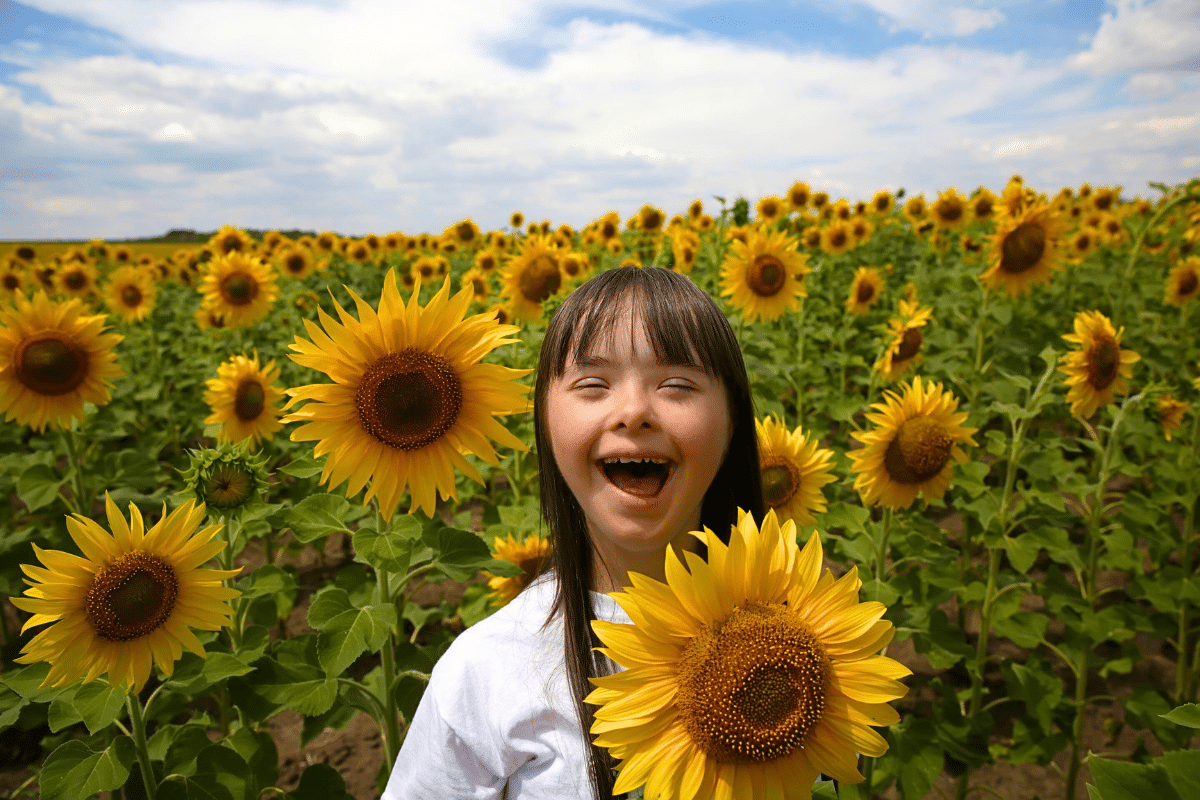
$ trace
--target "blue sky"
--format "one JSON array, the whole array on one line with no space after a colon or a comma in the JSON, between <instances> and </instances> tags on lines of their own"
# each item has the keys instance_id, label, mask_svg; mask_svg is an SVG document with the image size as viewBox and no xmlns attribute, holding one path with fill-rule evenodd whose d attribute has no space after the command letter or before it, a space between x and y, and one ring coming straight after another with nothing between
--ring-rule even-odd
<instances>
[{"instance_id":1,"label":"blue sky","mask_svg":"<svg viewBox=\"0 0 1200 800\"><path fill-rule=\"evenodd\" d=\"M880 187L933 196L947 188L1001 187L1014 172L1046 193L1083 183L1124 186L1123 196L1153 196L1148 181L1178 183L1200 174L1200 7L1196 0L1024 2L1020 0L855 0L575 2L556 0L165 0L0 0L0 238L115 238L157 234L178 226L208 231L222 225L339 230L343 234L437 232L468 216L486 230L502 227L512 211L578 227L613 209L627 217L647 202L676 214L697 196L716 211L714 197L781 195L797 179L837 197L868 198Z\"/></svg>"}]
</instances>

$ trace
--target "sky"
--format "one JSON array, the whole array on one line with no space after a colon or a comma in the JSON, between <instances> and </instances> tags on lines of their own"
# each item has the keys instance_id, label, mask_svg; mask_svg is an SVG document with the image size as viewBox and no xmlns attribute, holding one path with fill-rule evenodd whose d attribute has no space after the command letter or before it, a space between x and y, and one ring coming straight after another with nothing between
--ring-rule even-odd
<instances>
[{"instance_id":1,"label":"sky","mask_svg":"<svg viewBox=\"0 0 1200 800\"><path fill-rule=\"evenodd\" d=\"M486 231L506 227L512 212L578 228L614 209L626 219L646 202L674 215L698 197L715 214L723 198L783 195L797 179L836 198L869 199L879 188L933 197L948 188L1000 190L1014 173L1047 194L1083 183L1123 186L1122 197L1158 197L1149 181L1176 184L1200 175L1200 0L749 0L571 1L531 0L0 0L0 239L129 238L184 228L207 231L229 223L243 228L333 230L343 235L438 232L467 217Z\"/></svg>"}]
</instances>

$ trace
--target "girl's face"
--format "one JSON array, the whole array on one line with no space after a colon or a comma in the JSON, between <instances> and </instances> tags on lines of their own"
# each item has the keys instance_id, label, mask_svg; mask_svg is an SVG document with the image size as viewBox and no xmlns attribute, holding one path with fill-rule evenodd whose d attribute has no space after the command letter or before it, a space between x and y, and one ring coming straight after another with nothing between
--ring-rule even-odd
<instances>
[{"instance_id":1,"label":"girl's face","mask_svg":"<svg viewBox=\"0 0 1200 800\"><path fill-rule=\"evenodd\" d=\"M733 422L723 383L697 368L659 364L639 323L633 352L629 352L631 314L624 314L613 334L611 348L602 343L584 363L568 364L565 374L548 387L546 418L554 459L585 515L596 560L596 591L614 591L629 585L627 571L635 571L663 581L665 548L669 544L692 550L695 543L688 532L699 528L702 500L726 455L732 436ZM610 479L604 468L604 459L616 456L653 456L669 459L668 478L657 495L649 499L623 490Z\"/></svg>"}]
</instances>

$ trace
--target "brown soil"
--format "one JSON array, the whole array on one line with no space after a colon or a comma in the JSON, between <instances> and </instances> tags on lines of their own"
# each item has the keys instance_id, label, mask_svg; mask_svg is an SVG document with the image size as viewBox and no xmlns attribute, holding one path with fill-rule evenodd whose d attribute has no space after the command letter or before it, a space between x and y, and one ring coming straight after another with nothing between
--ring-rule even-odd
<instances>
[{"instance_id":1,"label":"brown soil","mask_svg":"<svg viewBox=\"0 0 1200 800\"><path fill-rule=\"evenodd\" d=\"M286 710L271 718L266 725L278 748L280 774L277 785L286 790L295 789L306 766L323 762L336 768L345 780L348 793L357 798L375 800L381 796L375 784L385 756L378 726L368 715L359 713L343 730L327 729L305 747L301 747L302 716ZM973 792L972 797L997 796L1010 800L1046 800L1063 798L1068 755L1064 751L1055 760L1055 766L997 763L973 771L970 784L990 791ZM281 551L275 562L296 567L301 585L301 598L281 628L271 635L294 635L311 630L307 624L308 595L329 581L351 556L348 542L338 534L329 539L321 555L306 547L293 557ZM1083 730L1084 750L1110 754L1132 754L1142 738L1151 754L1158 755L1162 751L1152 735L1123 727L1114 739L1106 730L1106 720L1123 720L1122 707L1117 703L1096 704L1087 709ZM1158 652L1151 652L1158 644L1145 640L1142 658L1133 674L1114 678L1095 687L1091 693L1125 697L1139 684L1171 689L1174 681L1174 664ZM924 656L915 652L911 641L895 642L886 653L914 671L909 684L920 688L936 673ZM411 598L424 607L435 606L444 599L454 605L468 584L442 584L418 585ZM27 769L6 770L0 765L0 795L7 797L31 775ZM954 796L956 780L945 771L924 800L940 800ZM253 545L237 559L248 571L264 563L262 552ZM1092 779L1086 765L1082 768L1074 800L1088 800L1085 784ZM938 523L953 537L961 531L961 522L951 514ZM993 649L993 654L1008 658L1023 652L1001 641ZM979 634L979 619L967 617L966 631L971 637ZM900 800L894 786L881 795L882 800ZM1030 608L1038 606L1041 599L1031 596L1026 600ZM22 797L36 797L36 781ZM1191 748L1200 748L1200 734L1191 740ZM475 513L474 528L482 529L480 514ZM957 613L952 603L943 607L952 616Z\"/></svg>"}]
</instances>

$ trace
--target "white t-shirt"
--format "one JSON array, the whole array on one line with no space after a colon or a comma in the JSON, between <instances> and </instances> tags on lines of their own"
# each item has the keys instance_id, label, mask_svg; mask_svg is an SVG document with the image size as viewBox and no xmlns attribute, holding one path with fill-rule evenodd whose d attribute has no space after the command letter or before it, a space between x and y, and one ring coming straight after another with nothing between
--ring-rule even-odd
<instances>
[{"instance_id":1,"label":"white t-shirt","mask_svg":"<svg viewBox=\"0 0 1200 800\"><path fill-rule=\"evenodd\" d=\"M415 713L381 800L466 800L562 800L591 798L586 742L565 673L563 624L560 614L542 631L554 597L557 580L552 572L535 581L507 605L460 634L434 666L429 684ZM596 618L630 624L630 619L614 600L603 594L591 592Z\"/></svg>"}]
</instances>

